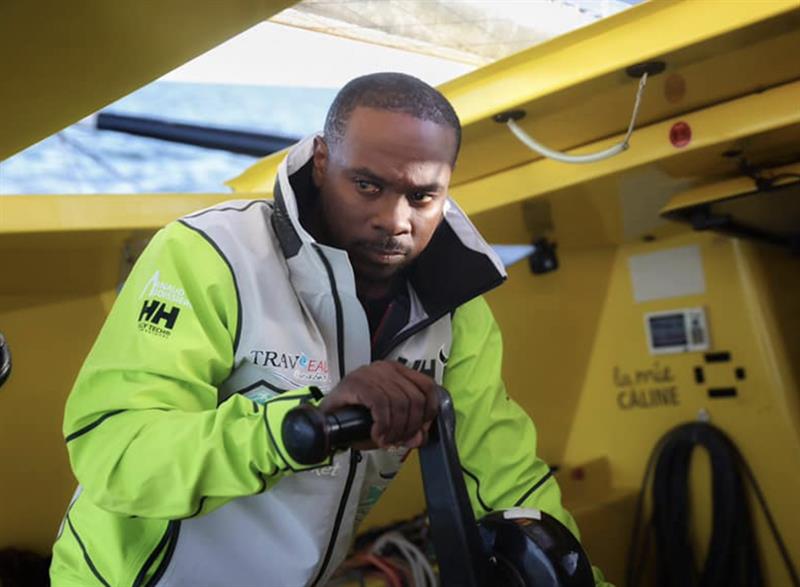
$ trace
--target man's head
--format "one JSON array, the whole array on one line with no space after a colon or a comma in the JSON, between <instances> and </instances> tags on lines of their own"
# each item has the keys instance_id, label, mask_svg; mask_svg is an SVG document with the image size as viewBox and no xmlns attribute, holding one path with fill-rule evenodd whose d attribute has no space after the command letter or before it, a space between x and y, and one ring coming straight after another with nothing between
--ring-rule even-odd
<instances>
[{"instance_id":1,"label":"man's head","mask_svg":"<svg viewBox=\"0 0 800 587\"><path fill-rule=\"evenodd\" d=\"M391 283L392 279L425 249L441 219L449 182L460 144L460 123L451 105L438 91L416 78L399 73L381 73L360 77L348 83L337 95L330 109L325 123L324 136L315 141L313 177L320 192L321 221L327 242L348 251L360 289L369 296Z\"/></svg>"}]
</instances>

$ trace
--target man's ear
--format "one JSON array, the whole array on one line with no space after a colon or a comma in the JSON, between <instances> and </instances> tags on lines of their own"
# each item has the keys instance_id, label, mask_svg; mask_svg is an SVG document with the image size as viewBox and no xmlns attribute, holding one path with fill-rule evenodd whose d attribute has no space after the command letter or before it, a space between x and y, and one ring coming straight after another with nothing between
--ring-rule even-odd
<instances>
[{"instance_id":1,"label":"man's ear","mask_svg":"<svg viewBox=\"0 0 800 587\"><path fill-rule=\"evenodd\" d=\"M312 178L314 183L317 188L321 188L324 182L325 173L327 169L329 153L327 144L322 136L317 136L314 138L313 161Z\"/></svg>"}]
</instances>

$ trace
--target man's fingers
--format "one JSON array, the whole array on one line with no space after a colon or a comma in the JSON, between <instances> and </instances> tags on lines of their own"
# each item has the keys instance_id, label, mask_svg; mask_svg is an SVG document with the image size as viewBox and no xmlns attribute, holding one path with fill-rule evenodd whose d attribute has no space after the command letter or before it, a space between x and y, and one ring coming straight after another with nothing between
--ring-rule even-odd
<instances>
[{"instance_id":1,"label":"man's fingers","mask_svg":"<svg viewBox=\"0 0 800 587\"><path fill-rule=\"evenodd\" d=\"M391 444L399 444L407 440L417 432L422 424L420 403L422 398L416 388L400 377L394 377L386 383L386 390L392 406L392 416L393 420Z\"/></svg>"},{"instance_id":2,"label":"man's fingers","mask_svg":"<svg viewBox=\"0 0 800 587\"><path fill-rule=\"evenodd\" d=\"M371 432L372 439L380 446L387 444L390 440L391 428L392 412L388 397L383 393L376 389L369 389L361 399L363 404L370 408L374 423Z\"/></svg>"},{"instance_id":3,"label":"man's fingers","mask_svg":"<svg viewBox=\"0 0 800 587\"><path fill-rule=\"evenodd\" d=\"M415 434L421 427L425 421L426 403L426 397L415 384L403 377L399 377L395 379L398 386L408 399L408 411L405 432L402 440L407 440Z\"/></svg>"},{"instance_id":4,"label":"man's fingers","mask_svg":"<svg viewBox=\"0 0 800 587\"><path fill-rule=\"evenodd\" d=\"M425 399L425 406L423 419L427 422L433 420L438 413L439 409L439 399L436 390L437 386L434 380L428 376L407 367L399 363L395 363L397 371L408 381L412 383L418 391L424 395Z\"/></svg>"},{"instance_id":5,"label":"man's fingers","mask_svg":"<svg viewBox=\"0 0 800 587\"><path fill-rule=\"evenodd\" d=\"M428 423L432 422L438 414L440 405L439 395L435 386L425 396L424 420Z\"/></svg>"},{"instance_id":6,"label":"man's fingers","mask_svg":"<svg viewBox=\"0 0 800 587\"><path fill-rule=\"evenodd\" d=\"M432 388L435 384L432 378L420 372L410 368L403 364L395 361L391 362L391 363L395 369L405 377L410 380L416 385L421 388Z\"/></svg>"},{"instance_id":7,"label":"man's fingers","mask_svg":"<svg viewBox=\"0 0 800 587\"><path fill-rule=\"evenodd\" d=\"M398 411L394 416L403 424L400 428L398 436L396 440L400 442L404 441L414 434L419 427L414 420L414 404L413 397L407 390L403 388L402 381L395 381L397 398L396 404Z\"/></svg>"},{"instance_id":8,"label":"man's fingers","mask_svg":"<svg viewBox=\"0 0 800 587\"><path fill-rule=\"evenodd\" d=\"M404 443L404 446L410 449L420 448L426 442L426 436L421 428L416 434Z\"/></svg>"},{"instance_id":9,"label":"man's fingers","mask_svg":"<svg viewBox=\"0 0 800 587\"><path fill-rule=\"evenodd\" d=\"M394 361L378 361L370 365L359 368L344 378L333 392L323 400L321 407L327 412L348 405L363 405L369 408L373 419L371 438L378 445L383 447L401 443L406 444L413 441L417 445L424 440L426 434L418 435L424 424L432 421L438 411L438 396L436 392L436 385L430 377L412 370Z\"/></svg>"},{"instance_id":10,"label":"man's fingers","mask_svg":"<svg viewBox=\"0 0 800 587\"><path fill-rule=\"evenodd\" d=\"M327 413L349 405L358 405L359 403L355 398L348 394L336 393L332 393L325 396L320 403L319 407L322 411Z\"/></svg>"},{"instance_id":11,"label":"man's fingers","mask_svg":"<svg viewBox=\"0 0 800 587\"><path fill-rule=\"evenodd\" d=\"M430 429L432 425L432 422L425 422L422 426L418 432L407 442L405 444L406 447L410 449L419 448L427 444L430 434Z\"/></svg>"}]
</instances>

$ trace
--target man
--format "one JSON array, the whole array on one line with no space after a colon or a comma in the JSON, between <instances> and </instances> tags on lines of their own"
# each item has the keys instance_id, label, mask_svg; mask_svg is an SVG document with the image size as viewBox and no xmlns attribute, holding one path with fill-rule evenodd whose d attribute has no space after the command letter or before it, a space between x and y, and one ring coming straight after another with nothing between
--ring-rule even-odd
<instances>
[{"instance_id":1,"label":"man","mask_svg":"<svg viewBox=\"0 0 800 587\"><path fill-rule=\"evenodd\" d=\"M55 548L51 575L55 585L264 586L286 587L323 584L345 556L355 528L399 469L406 451L421 444L436 410L433 380L450 389L458 417L457 440L472 504L478 516L501 507L536 505L576 530L546 465L535 457L536 435L528 416L507 397L500 377L501 339L482 294L505 280L503 266L446 193L460 143L460 123L450 104L434 89L409 75L380 74L354 79L337 94L322 134L294 146L279 169L272 201L231 202L186 217L160 230L136 264L80 374L67 403L64 430L73 469L81 485L68 510ZM302 466L286 455L279 432L285 413L302 402L318 402L325 411L353 403L369 407L374 419L371 443L312 466Z\"/></svg>"}]
</instances>

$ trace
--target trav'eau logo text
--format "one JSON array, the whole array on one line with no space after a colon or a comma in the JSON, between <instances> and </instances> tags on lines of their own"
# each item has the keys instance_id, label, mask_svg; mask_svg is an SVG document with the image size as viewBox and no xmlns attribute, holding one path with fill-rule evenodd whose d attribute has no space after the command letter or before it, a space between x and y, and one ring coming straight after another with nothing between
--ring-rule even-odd
<instances>
[{"instance_id":1,"label":"trav'eau logo text","mask_svg":"<svg viewBox=\"0 0 800 587\"><path fill-rule=\"evenodd\" d=\"M253 363L261 366L268 367L291 377L298 381L311 382L327 382L329 377L327 360L310 358L304 353L288 353L269 350L251 350L250 355Z\"/></svg>"},{"instance_id":2,"label":"trav'eau logo text","mask_svg":"<svg viewBox=\"0 0 800 587\"><path fill-rule=\"evenodd\" d=\"M192 308L183 288L160 281L160 271L157 270L145 285L139 297L143 302L138 317L138 326L140 331L166 338L170 336L175 325L181 310L180 306Z\"/></svg>"}]
</instances>

